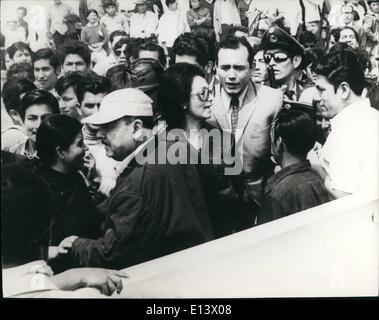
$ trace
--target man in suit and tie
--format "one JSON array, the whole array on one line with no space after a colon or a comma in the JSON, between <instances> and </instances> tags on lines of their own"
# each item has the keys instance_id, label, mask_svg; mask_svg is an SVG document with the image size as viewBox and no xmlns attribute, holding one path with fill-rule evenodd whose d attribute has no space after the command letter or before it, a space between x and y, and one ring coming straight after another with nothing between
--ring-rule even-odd
<instances>
[{"instance_id":1,"label":"man in suit and tie","mask_svg":"<svg viewBox=\"0 0 379 320\"><path fill-rule=\"evenodd\" d=\"M220 84L216 86L214 103L211 108L212 116L209 121L210 124L232 134L236 153L242 160L242 172L237 176L232 177L234 191L227 194L235 193L236 203L248 199L249 204L240 209L232 205L232 210L237 214L237 210L246 211L238 225L234 230L243 229L254 224L256 209L260 205L263 188L267 179L273 172L274 165L270 159L271 152L270 137L270 129L276 115L282 107L283 99L283 94L281 90L254 83L251 78L254 67L253 62L254 52L248 41L244 38L230 37L221 42L217 54L217 72Z\"/></svg>"}]
</instances>

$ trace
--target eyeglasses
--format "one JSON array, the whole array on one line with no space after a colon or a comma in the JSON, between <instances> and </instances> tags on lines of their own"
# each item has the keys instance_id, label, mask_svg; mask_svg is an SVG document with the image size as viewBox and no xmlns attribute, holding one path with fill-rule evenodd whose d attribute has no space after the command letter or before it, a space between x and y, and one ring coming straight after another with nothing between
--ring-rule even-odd
<instances>
[{"instance_id":1,"label":"eyeglasses","mask_svg":"<svg viewBox=\"0 0 379 320\"><path fill-rule=\"evenodd\" d=\"M290 57L286 54L281 52L271 54L267 53L264 54L264 60L266 64L269 64L272 58L274 59L275 63L282 63L286 61Z\"/></svg>"},{"instance_id":2,"label":"eyeglasses","mask_svg":"<svg viewBox=\"0 0 379 320\"><path fill-rule=\"evenodd\" d=\"M118 58L123 52L126 57L126 52L121 49L117 49L119 50L114 50L114 53Z\"/></svg>"},{"instance_id":3,"label":"eyeglasses","mask_svg":"<svg viewBox=\"0 0 379 320\"><path fill-rule=\"evenodd\" d=\"M191 94L191 96L197 96L199 99L200 100L204 102L208 101L210 93L210 91L208 87L203 87L201 91L197 93Z\"/></svg>"}]
</instances>

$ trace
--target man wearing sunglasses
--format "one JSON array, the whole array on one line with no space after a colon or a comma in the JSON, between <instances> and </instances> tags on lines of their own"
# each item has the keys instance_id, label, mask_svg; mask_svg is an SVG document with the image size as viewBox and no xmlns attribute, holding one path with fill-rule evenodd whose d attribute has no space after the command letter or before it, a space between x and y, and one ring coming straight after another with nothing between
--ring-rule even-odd
<instances>
[{"instance_id":1,"label":"man wearing sunglasses","mask_svg":"<svg viewBox=\"0 0 379 320\"><path fill-rule=\"evenodd\" d=\"M107 71L112 67L116 65L123 64L127 64L128 62L127 53L126 51L128 43L128 40L126 36L119 38L113 45L112 43L112 50L111 52L107 58L100 61L96 64L93 70L96 73L101 76L105 76Z\"/></svg>"},{"instance_id":2,"label":"man wearing sunglasses","mask_svg":"<svg viewBox=\"0 0 379 320\"><path fill-rule=\"evenodd\" d=\"M212 116L208 121L212 125L224 131L231 133L236 147L236 155L243 161L241 175L231 177L236 181L234 190L229 190L230 198L225 206L230 205L231 212L235 213L235 219L239 220L237 228L243 229L252 226L257 207L261 202L261 195L267 177L271 175L274 167L270 159L270 127L275 116L279 111L282 105L283 95L281 91L260 84L254 83L251 79L254 68L253 64L254 54L253 50L246 38L230 37L221 42L217 54L217 73L220 83L215 86L215 99L211 108ZM240 207L243 199L249 199L250 204ZM237 194L238 201L231 205L231 200L237 196L233 192Z\"/></svg>"},{"instance_id":3,"label":"man wearing sunglasses","mask_svg":"<svg viewBox=\"0 0 379 320\"><path fill-rule=\"evenodd\" d=\"M286 32L286 31L278 27L271 27L264 35L262 39L262 47L264 51L264 59L275 79L276 85L283 90L286 99L295 101L299 100L301 93L303 89L296 77L296 71L302 68L305 63L304 50L300 43Z\"/></svg>"}]
</instances>

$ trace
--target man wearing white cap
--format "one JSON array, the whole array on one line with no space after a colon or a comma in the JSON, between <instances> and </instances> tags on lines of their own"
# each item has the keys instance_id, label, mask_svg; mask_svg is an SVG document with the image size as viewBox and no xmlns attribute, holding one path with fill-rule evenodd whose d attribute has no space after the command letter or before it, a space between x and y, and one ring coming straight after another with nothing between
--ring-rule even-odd
<instances>
[{"instance_id":1,"label":"man wearing white cap","mask_svg":"<svg viewBox=\"0 0 379 320\"><path fill-rule=\"evenodd\" d=\"M99 112L84 119L84 122L100 126L98 135L106 147L107 155L118 161L122 161L118 181L108 200L99 206L104 215L103 236L98 239L85 239L72 236L63 240L65 249L71 248L68 253L75 265L96 267L107 266L117 269L123 268L197 245L213 239L213 235L210 225L207 208L196 166L188 164L167 164L141 163L139 155L145 151L157 150L148 147L157 147L161 140L153 136L151 131L153 114L152 101L146 94L136 89L129 88L112 92L102 100ZM150 137L146 142L141 141L141 136Z\"/></svg>"}]
</instances>

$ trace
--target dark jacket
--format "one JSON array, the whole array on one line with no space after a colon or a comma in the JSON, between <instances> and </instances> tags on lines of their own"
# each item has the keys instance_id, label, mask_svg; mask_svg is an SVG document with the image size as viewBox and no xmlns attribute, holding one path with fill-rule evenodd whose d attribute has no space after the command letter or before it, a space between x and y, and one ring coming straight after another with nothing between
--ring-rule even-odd
<instances>
[{"instance_id":1,"label":"dark jacket","mask_svg":"<svg viewBox=\"0 0 379 320\"><path fill-rule=\"evenodd\" d=\"M312 170L309 161L292 165L283 169L269 179L265 189L265 199L258 218L258 224L263 223L278 219L300 211L308 209L325 203L331 200L322 180L318 174Z\"/></svg>"},{"instance_id":2,"label":"dark jacket","mask_svg":"<svg viewBox=\"0 0 379 320\"><path fill-rule=\"evenodd\" d=\"M34 170L45 181L52 193L54 206L53 213L53 219L51 225L51 246L58 246L62 240L69 236L74 235L84 237L98 237L101 223L100 215L95 205L92 203L90 195L82 177L77 173L73 175L66 175L56 171L47 166L42 165Z\"/></svg>"},{"instance_id":3,"label":"dark jacket","mask_svg":"<svg viewBox=\"0 0 379 320\"><path fill-rule=\"evenodd\" d=\"M124 170L109 198L102 208L106 210L106 217L103 236L95 240L80 238L73 243L70 253L79 266L102 267L120 269L197 245L213 239L213 232L210 224L207 207L197 167L189 164L138 164L134 161L132 166ZM164 153L173 143L167 143Z\"/></svg>"}]
</instances>

